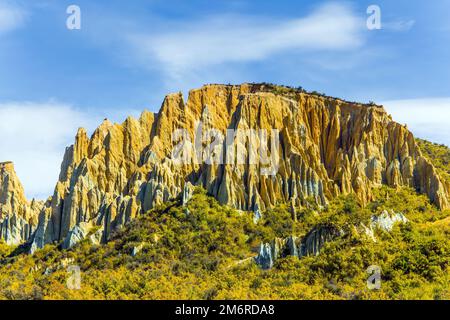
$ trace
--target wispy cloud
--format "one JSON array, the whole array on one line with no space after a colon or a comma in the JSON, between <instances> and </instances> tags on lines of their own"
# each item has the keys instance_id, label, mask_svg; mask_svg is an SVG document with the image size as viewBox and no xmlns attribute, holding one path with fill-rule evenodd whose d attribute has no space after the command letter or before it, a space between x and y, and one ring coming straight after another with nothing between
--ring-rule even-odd
<instances>
[{"instance_id":1,"label":"wispy cloud","mask_svg":"<svg viewBox=\"0 0 450 320\"><path fill-rule=\"evenodd\" d=\"M222 65L227 63L260 61L268 58L273 55L290 51L338 51L351 50L359 47L364 43L363 28L364 23L354 14L349 6L341 4L327 4L319 7L309 15L301 18L282 21L278 21L265 17L234 15L223 15L208 17L200 21L181 23L167 32L127 34L126 39L129 43L141 62L152 68L159 67L174 77L181 76L189 72L212 66Z\"/></svg>"},{"instance_id":2,"label":"wispy cloud","mask_svg":"<svg viewBox=\"0 0 450 320\"><path fill-rule=\"evenodd\" d=\"M14 3L10 1L4 0L0 0L0 35L4 34L13 30L21 26L24 22L25 17L26 13L23 9Z\"/></svg>"},{"instance_id":3,"label":"wispy cloud","mask_svg":"<svg viewBox=\"0 0 450 320\"><path fill-rule=\"evenodd\" d=\"M73 144L75 135L79 127L86 127L91 133L104 118L100 111L81 110L67 104L55 102L42 103L26 102L0 103L0 161L13 161L20 180L24 185L28 197L34 197L44 199L53 193L53 189L58 178L61 163L66 146ZM126 114L137 114L132 110L125 110L118 112L111 112L113 121L122 121Z\"/></svg>"},{"instance_id":4,"label":"wispy cloud","mask_svg":"<svg viewBox=\"0 0 450 320\"><path fill-rule=\"evenodd\" d=\"M421 99L412 99L385 101L383 104L388 112L392 114L394 120L400 123L407 124L408 128L417 136L438 143L443 143L450 147L450 128L449 124L450 114L450 98L425 98Z\"/></svg>"}]
</instances>

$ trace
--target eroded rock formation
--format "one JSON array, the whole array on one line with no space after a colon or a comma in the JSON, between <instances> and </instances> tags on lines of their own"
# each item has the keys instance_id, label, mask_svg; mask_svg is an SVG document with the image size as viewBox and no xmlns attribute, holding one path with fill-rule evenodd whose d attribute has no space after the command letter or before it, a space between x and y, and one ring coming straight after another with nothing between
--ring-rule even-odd
<instances>
[{"instance_id":1,"label":"eroded rock formation","mask_svg":"<svg viewBox=\"0 0 450 320\"><path fill-rule=\"evenodd\" d=\"M113 231L138 215L170 199L184 196L186 182L202 186L222 203L238 209L262 212L280 202L289 202L294 209L311 200L323 206L336 195L354 193L363 205L372 199L372 189L382 184L393 186L410 186L425 194L440 208L448 208L448 191L431 163L422 156L413 136L406 127L394 122L381 106L364 105L292 90L273 93L275 87L261 84L245 84L240 86L224 85L208 85L190 92L186 103L181 93L167 95L158 114L145 111L139 119L127 118L123 124L113 124L106 119L89 138L84 128L78 131L73 145L66 149L59 178L53 194L38 213L30 209L21 191L2 176L0 188L1 222L7 217L21 217L26 222L16 223L15 240L29 240L34 248L40 248L47 243L64 241L77 230L82 223L100 227L103 241L107 241ZM199 137L220 142L181 163L173 156L174 147L180 146L180 141L171 139L178 128L182 129L190 139L182 143L183 150L188 149ZM268 137L258 136L252 140L235 137L228 141L215 140L206 134L206 129L213 129L225 136L228 130L266 130ZM258 146L258 150L268 150L269 162L252 162L253 153L249 144ZM211 159L229 160L227 165L197 160L208 153ZM228 157L238 151L233 163ZM198 121L202 124L202 133L198 134ZM2 231L2 239L12 239ZM276 161L276 171L269 170ZM204 141L200 145L209 145Z\"/></svg>"},{"instance_id":2,"label":"eroded rock formation","mask_svg":"<svg viewBox=\"0 0 450 320\"><path fill-rule=\"evenodd\" d=\"M0 238L10 245L16 245L31 237L37 225L37 216L42 207L43 203L35 200L29 202L26 200L23 187L16 175L13 162L4 162L0 164Z\"/></svg>"},{"instance_id":3,"label":"eroded rock formation","mask_svg":"<svg viewBox=\"0 0 450 320\"><path fill-rule=\"evenodd\" d=\"M259 253L255 258L255 262L263 269L270 269L278 259L289 256L301 258L307 256L318 255L325 243L344 235L344 231L338 229L331 225L329 226L318 226L312 229L307 235L302 238L291 236L285 239L279 238L275 238L269 243L261 243Z\"/></svg>"}]
</instances>

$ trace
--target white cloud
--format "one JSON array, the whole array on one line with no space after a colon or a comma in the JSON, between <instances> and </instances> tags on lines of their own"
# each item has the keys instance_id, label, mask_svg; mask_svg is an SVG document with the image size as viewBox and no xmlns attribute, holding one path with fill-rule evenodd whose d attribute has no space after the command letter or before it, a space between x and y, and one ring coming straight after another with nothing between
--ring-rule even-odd
<instances>
[{"instance_id":1,"label":"white cloud","mask_svg":"<svg viewBox=\"0 0 450 320\"><path fill-rule=\"evenodd\" d=\"M0 161L10 160L14 162L17 173L25 188L27 195L31 197L45 198L51 195L59 174L59 169L66 146L72 144L76 132L79 126L92 127L91 120L84 113L64 104L50 103L37 104L33 103L7 103L0 105Z\"/></svg>"},{"instance_id":2,"label":"white cloud","mask_svg":"<svg viewBox=\"0 0 450 320\"><path fill-rule=\"evenodd\" d=\"M23 24L26 13L23 9L17 6L10 1L0 0L0 35L6 33L15 29L19 27Z\"/></svg>"},{"instance_id":3,"label":"white cloud","mask_svg":"<svg viewBox=\"0 0 450 320\"><path fill-rule=\"evenodd\" d=\"M364 23L360 18L356 16L348 6L340 4L327 4L321 6L311 14L302 18L286 20L275 20L264 17L256 17L237 15L225 15L209 17L199 21L180 24L176 26L177 31L160 31L156 33L147 33L129 34L126 38L141 61L152 68L156 65L175 77L210 66L235 62L244 62L259 61L283 52L297 50L345 51L360 47L364 41L363 37Z\"/></svg>"},{"instance_id":4,"label":"white cloud","mask_svg":"<svg viewBox=\"0 0 450 320\"><path fill-rule=\"evenodd\" d=\"M421 99L412 99L385 101L383 104L388 112L392 115L394 120L400 123L407 124L408 128L418 137L423 138L438 143L443 143L450 147L450 98L425 98Z\"/></svg>"},{"instance_id":5,"label":"white cloud","mask_svg":"<svg viewBox=\"0 0 450 320\"><path fill-rule=\"evenodd\" d=\"M79 127L85 127L91 133L100 123L105 116L98 111L83 111L66 104L54 102L43 103L21 102L0 103L0 161L13 161L18 175L25 188L25 192L29 198L35 197L41 199L45 199L52 194L59 175L61 162L64 154L65 148L74 143L74 138ZM136 115L136 111L125 110L118 112L112 111L110 119L114 121L124 120L126 114Z\"/></svg>"}]
</instances>

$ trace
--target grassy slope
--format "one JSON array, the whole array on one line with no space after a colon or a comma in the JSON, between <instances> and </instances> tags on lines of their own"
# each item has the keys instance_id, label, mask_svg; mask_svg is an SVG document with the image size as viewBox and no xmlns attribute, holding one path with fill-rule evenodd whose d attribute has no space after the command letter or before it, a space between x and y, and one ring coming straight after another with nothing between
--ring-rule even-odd
<instances>
[{"instance_id":1,"label":"grassy slope","mask_svg":"<svg viewBox=\"0 0 450 320\"><path fill-rule=\"evenodd\" d=\"M313 208L298 211L298 223L292 220L286 206L281 205L265 213L263 221L257 225L253 224L251 215L221 206L199 189L188 205L190 215L175 201L151 211L137 219L116 234L110 243L94 247L86 241L67 251L60 251L54 246L49 246L32 256L23 255L8 257L12 249L0 243L0 298L15 299L197 299L450 299L450 261L450 212L439 212L426 198L408 189L395 190L384 187L375 191L375 200L365 208L360 208L351 196L335 199L326 210L319 213ZM319 256L300 259L290 257L278 260L274 268L268 271L261 270L248 259L255 255L260 242L294 234L300 236L319 223L332 223L347 229L347 235L326 245ZM371 215L380 213L385 209L403 212L410 221L407 225L397 225L391 233L377 231L377 242L373 242L351 228L367 222ZM382 268L382 289L373 291L367 289L366 282L368 275L365 270L372 264ZM69 264L79 265L82 272L81 290L69 290L66 285L68 274L65 267ZM142 244L142 250L133 258L131 249ZM446 169L443 161L440 170Z\"/></svg>"}]
</instances>

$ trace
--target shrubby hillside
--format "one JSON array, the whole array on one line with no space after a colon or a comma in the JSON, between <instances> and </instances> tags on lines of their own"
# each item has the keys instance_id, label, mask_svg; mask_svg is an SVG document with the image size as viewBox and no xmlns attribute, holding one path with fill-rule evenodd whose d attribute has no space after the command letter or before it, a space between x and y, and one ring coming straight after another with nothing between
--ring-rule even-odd
<instances>
[{"instance_id":1,"label":"shrubby hillside","mask_svg":"<svg viewBox=\"0 0 450 320\"><path fill-rule=\"evenodd\" d=\"M31 255L21 254L19 249L1 244L0 298L5 299L450 299L450 244L448 240L450 231L450 212L437 210L426 197L406 188L394 190L385 186L376 191L375 200L362 209L353 196L340 197L321 210L313 205L298 212L296 222L287 206L281 205L264 213L262 220L255 224L251 213L237 211L220 205L199 187L185 208L177 200L155 208L131 222L114 234L111 241L104 245L92 245L87 239L69 250L62 250L51 244ZM316 225L331 225L348 230L343 236L325 244L318 255L300 258L288 256L278 259L272 269L264 270L254 263L253 257L258 253L260 243L270 241L276 237L303 236ZM410 222L395 225L392 231L375 230L375 242L355 227L369 222L371 216L379 214L384 210L402 212ZM369 290L366 283L369 275L366 271L371 264L381 267L381 289ZM80 290L68 288L67 282L73 275L67 266L78 265L82 273Z\"/></svg>"},{"instance_id":2,"label":"shrubby hillside","mask_svg":"<svg viewBox=\"0 0 450 320\"><path fill-rule=\"evenodd\" d=\"M437 169L442 177L448 182L450 182L450 149L446 146L442 144L438 144L434 143L421 139L416 139L419 146L425 157L429 159Z\"/></svg>"},{"instance_id":3,"label":"shrubby hillside","mask_svg":"<svg viewBox=\"0 0 450 320\"><path fill-rule=\"evenodd\" d=\"M27 200L11 162L0 163L0 285L0 299L450 299L450 212L446 195L450 187L450 148L415 138L406 127L396 124L380 106L356 104L301 90L261 84L236 86L211 85L192 91L186 104L181 94L167 96L158 116L144 111L140 119L129 118L121 125L104 122L89 139L84 129L78 132L75 144L67 149L55 194L45 202ZM166 157L171 146L170 133L183 119L182 127L191 129L194 121L200 119L224 129L249 123L258 115L258 129L270 128L269 122L278 125L284 142L279 174L276 178L260 177L259 171L243 165L241 174L202 166L199 172L192 166L185 171L155 159ZM375 289L366 283L374 267L380 270L380 287ZM184 181L197 181L192 197L186 204ZM187 109L195 116L186 119ZM254 190L251 198L244 190ZM255 223L257 212L262 217Z\"/></svg>"}]
</instances>

